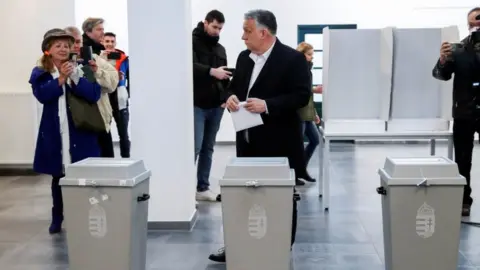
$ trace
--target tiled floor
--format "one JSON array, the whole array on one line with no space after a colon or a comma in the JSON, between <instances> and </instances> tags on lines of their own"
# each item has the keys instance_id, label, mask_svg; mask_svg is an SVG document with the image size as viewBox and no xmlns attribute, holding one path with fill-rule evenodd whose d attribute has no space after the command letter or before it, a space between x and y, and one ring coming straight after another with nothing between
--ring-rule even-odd
<instances>
[{"instance_id":1,"label":"tiled floor","mask_svg":"<svg viewBox=\"0 0 480 270\"><path fill-rule=\"evenodd\" d=\"M383 248L380 197L375 191L379 183L376 170L383 165L385 156L425 156L430 152L427 145L343 145L333 145L332 161L332 194L330 212L324 213L315 185L299 189L303 194L299 206L299 224L296 243L293 252L293 264L295 270L354 270L376 270L383 269ZM0 178L0 270L68 270L68 256L64 236L51 236L47 234L50 206L49 178L36 176L37 177L8 177ZM200 204L198 221L192 232L150 232L148 244L148 270L180 270L225 269L225 265L210 263L207 258L209 253L221 247L223 240L220 203ZM480 227L462 227L459 269L480 269ZM230 146L218 146L215 154L214 167L212 171L212 185L218 188L218 179L221 175L225 166L226 157L234 154L234 148ZM480 183L474 181L480 177L480 166L473 166L473 182L474 195L480 194ZM311 162L310 170L312 175L318 176L318 159L314 158ZM474 205L472 219L480 219L480 208ZM474 164L480 163L480 155L477 148L474 159ZM444 154L447 149L443 146L439 146L438 154Z\"/></svg>"}]
</instances>

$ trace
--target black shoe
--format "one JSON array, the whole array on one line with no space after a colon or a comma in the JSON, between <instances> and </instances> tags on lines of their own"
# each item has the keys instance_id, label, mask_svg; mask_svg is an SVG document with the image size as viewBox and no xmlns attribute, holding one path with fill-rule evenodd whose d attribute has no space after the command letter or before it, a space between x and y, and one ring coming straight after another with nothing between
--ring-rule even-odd
<instances>
[{"instance_id":1,"label":"black shoe","mask_svg":"<svg viewBox=\"0 0 480 270\"><path fill-rule=\"evenodd\" d=\"M298 186L304 186L305 184L306 183L301 180L297 178L295 181L295 185Z\"/></svg>"},{"instance_id":2,"label":"black shoe","mask_svg":"<svg viewBox=\"0 0 480 270\"><path fill-rule=\"evenodd\" d=\"M52 208L52 219L51 223L49 227L49 233L52 234L57 234L62 232L63 213L63 209L59 210L55 208Z\"/></svg>"},{"instance_id":3,"label":"black shoe","mask_svg":"<svg viewBox=\"0 0 480 270\"><path fill-rule=\"evenodd\" d=\"M218 202L221 202L221 194L218 194L216 198L217 203Z\"/></svg>"},{"instance_id":4,"label":"black shoe","mask_svg":"<svg viewBox=\"0 0 480 270\"><path fill-rule=\"evenodd\" d=\"M220 248L217 253L211 254L209 256L209 260L216 262L223 263L227 262L226 261L225 248Z\"/></svg>"},{"instance_id":5,"label":"black shoe","mask_svg":"<svg viewBox=\"0 0 480 270\"><path fill-rule=\"evenodd\" d=\"M464 204L462 208L462 217L469 217L470 215L471 209L471 205L465 204Z\"/></svg>"},{"instance_id":6,"label":"black shoe","mask_svg":"<svg viewBox=\"0 0 480 270\"><path fill-rule=\"evenodd\" d=\"M316 182L316 179L312 178L312 177L307 175L306 177L302 177L300 178L308 182Z\"/></svg>"}]
</instances>

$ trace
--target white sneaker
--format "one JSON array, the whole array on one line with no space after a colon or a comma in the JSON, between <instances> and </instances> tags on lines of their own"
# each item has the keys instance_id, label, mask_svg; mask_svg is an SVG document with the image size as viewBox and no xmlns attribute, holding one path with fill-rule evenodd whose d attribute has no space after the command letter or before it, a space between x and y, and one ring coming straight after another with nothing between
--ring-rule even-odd
<instances>
[{"instance_id":1,"label":"white sneaker","mask_svg":"<svg viewBox=\"0 0 480 270\"><path fill-rule=\"evenodd\" d=\"M205 190L207 191L200 192L196 192L196 200L199 201L206 201L215 202L217 197L217 194L210 190Z\"/></svg>"}]
</instances>

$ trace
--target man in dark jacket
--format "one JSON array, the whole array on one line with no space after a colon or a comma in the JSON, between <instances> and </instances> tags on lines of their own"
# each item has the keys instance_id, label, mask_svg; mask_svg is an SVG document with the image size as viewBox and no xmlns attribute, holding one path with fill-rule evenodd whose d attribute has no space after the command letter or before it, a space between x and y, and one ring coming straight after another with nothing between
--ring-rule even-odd
<instances>
[{"instance_id":1,"label":"man in dark jacket","mask_svg":"<svg viewBox=\"0 0 480 270\"><path fill-rule=\"evenodd\" d=\"M198 162L197 175L197 186L196 201L217 201L217 195L209 189L209 179L212 162L212 157L216 140L216 135L219 129L224 110L222 106L223 94L228 84L231 73L225 69L227 65L227 59L225 49L219 42L219 35L223 27L225 20L224 15L217 10L212 10L206 16L204 22L199 22L197 26L193 31L193 63L194 85L194 121L195 143L195 161Z\"/></svg>"},{"instance_id":2,"label":"man in dark jacket","mask_svg":"<svg viewBox=\"0 0 480 270\"><path fill-rule=\"evenodd\" d=\"M464 189L463 201L462 216L469 216L473 200L471 196L470 175L472 164L472 157L474 137L475 132L480 133L480 62L479 58L480 32L480 21L476 19L480 12L480 7L471 10L468 14L468 22L471 34L461 42L462 48L452 51L452 45L446 42L443 43L440 50L440 57L433 70L433 75L436 79L447 81L451 79L453 74L455 74L453 82L453 106L452 110L453 120L453 136L455 152L455 161L458 166L460 174L466 178L467 184Z\"/></svg>"},{"instance_id":3,"label":"man in dark jacket","mask_svg":"<svg viewBox=\"0 0 480 270\"><path fill-rule=\"evenodd\" d=\"M92 53L99 55L106 48L102 45L102 41L104 36L104 20L101 18L88 18L82 23L83 36L83 46L86 47L92 46ZM114 150L112 136L110 131L108 132L103 132L99 134L98 139L101 151L101 157L114 157Z\"/></svg>"},{"instance_id":4,"label":"man in dark jacket","mask_svg":"<svg viewBox=\"0 0 480 270\"><path fill-rule=\"evenodd\" d=\"M104 35L104 20L101 18L88 18L82 23L83 37L83 46L87 47L91 46L94 54L100 55L102 51L106 49L102 44L103 39Z\"/></svg>"}]
</instances>

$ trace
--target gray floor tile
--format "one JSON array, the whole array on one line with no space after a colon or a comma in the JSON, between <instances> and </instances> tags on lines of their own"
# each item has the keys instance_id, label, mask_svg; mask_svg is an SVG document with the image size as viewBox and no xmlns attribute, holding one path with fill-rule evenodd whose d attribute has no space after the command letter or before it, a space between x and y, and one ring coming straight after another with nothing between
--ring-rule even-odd
<instances>
[{"instance_id":1,"label":"gray floor tile","mask_svg":"<svg viewBox=\"0 0 480 270\"><path fill-rule=\"evenodd\" d=\"M382 167L386 156L427 156L430 148L424 144L385 145L361 144L336 144L332 146L331 161L331 204L329 213L323 211L322 199L318 197L318 182L297 189L302 195L302 199L298 204L298 224L297 241L292 250L292 264L295 270L384 270L384 250L380 196L374 191L379 184L377 169ZM0 177L0 261L1 269L12 270L68 270L68 255L65 235L50 236L47 230L50 214L50 178L45 176ZM226 270L225 265L208 262L208 255L222 246L223 242L222 208L220 203L200 203L198 210L198 220L191 232L169 231L152 231L148 232L147 270ZM480 269L480 227L462 226L458 264L460 269ZM228 156L233 156L234 146L217 146L215 152L211 178L212 189L219 191L218 182L224 171ZM480 178L480 167L473 165L472 174L473 197L480 193L480 182L474 180ZM313 177L320 180L318 169L318 156L314 155L310 164L309 171ZM480 220L480 207L473 206L472 213L472 220ZM480 153L477 147L474 152L474 162L480 162ZM444 154L446 149L445 145L439 145L438 154Z\"/></svg>"}]
</instances>

